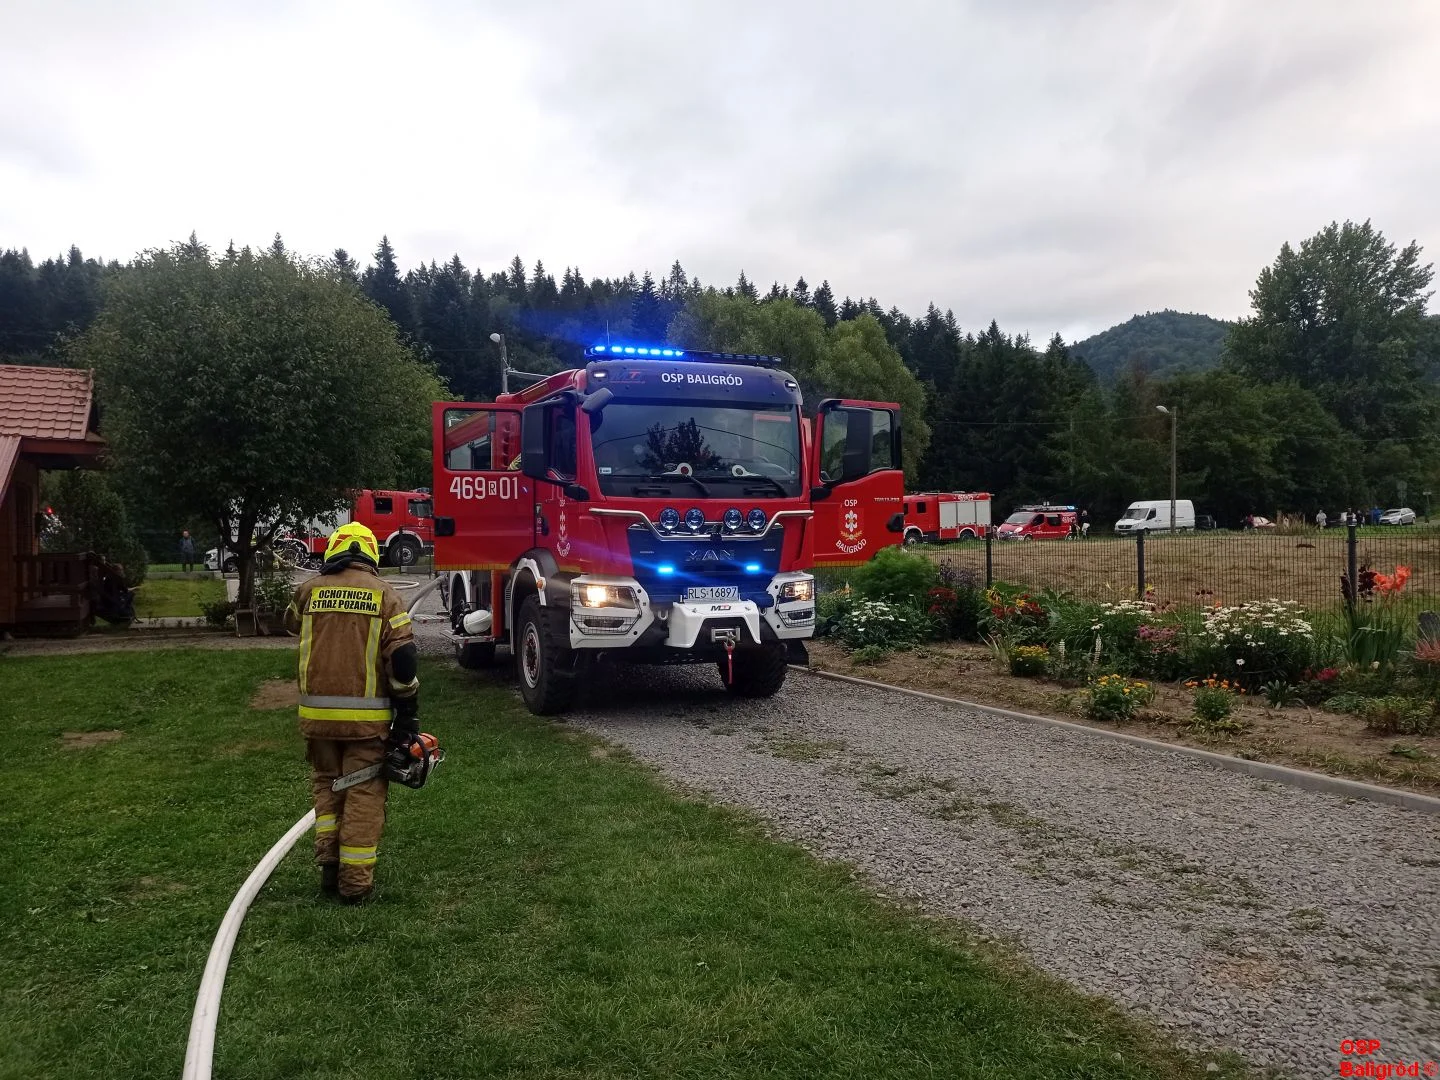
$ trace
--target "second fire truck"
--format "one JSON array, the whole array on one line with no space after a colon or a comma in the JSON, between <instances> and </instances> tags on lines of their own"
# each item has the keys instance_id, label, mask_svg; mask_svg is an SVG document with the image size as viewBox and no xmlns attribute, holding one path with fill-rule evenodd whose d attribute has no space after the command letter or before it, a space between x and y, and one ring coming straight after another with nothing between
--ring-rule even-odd
<instances>
[{"instance_id":1,"label":"second fire truck","mask_svg":"<svg viewBox=\"0 0 1440 1080\"><path fill-rule=\"evenodd\" d=\"M806 419L798 383L771 357L609 344L586 350L585 364L488 403L436 402L433 408L435 562L444 579L457 656L464 667L491 663L498 645L512 650L524 702L537 715L564 711L589 666L607 654L635 662L713 663L733 694L759 697L776 693L815 625L814 565L857 564L901 540L903 529L900 412L894 403L827 399Z\"/></svg>"}]
</instances>

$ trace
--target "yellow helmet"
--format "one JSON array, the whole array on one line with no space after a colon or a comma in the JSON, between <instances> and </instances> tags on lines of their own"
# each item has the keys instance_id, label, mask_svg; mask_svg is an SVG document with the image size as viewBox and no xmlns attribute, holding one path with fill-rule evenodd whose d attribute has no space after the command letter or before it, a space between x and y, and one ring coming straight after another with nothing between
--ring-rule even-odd
<instances>
[{"instance_id":1,"label":"yellow helmet","mask_svg":"<svg viewBox=\"0 0 1440 1080\"><path fill-rule=\"evenodd\" d=\"M378 544L374 534L369 528L360 523L352 522L341 526L332 533L329 539L325 553L325 562L352 552L378 568L379 558Z\"/></svg>"}]
</instances>

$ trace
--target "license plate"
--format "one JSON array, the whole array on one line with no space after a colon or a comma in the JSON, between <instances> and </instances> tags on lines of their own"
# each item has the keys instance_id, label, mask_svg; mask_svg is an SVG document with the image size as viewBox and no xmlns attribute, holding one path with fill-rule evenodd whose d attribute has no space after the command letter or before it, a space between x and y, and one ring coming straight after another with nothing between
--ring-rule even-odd
<instances>
[{"instance_id":1,"label":"license plate","mask_svg":"<svg viewBox=\"0 0 1440 1080\"><path fill-rule=\"evenodd\" d=\"M735 600L739 598L738 586L711 586L709 587L692 587L686 589L685 600L697 601Z\"/></svg>"}]
</instances>

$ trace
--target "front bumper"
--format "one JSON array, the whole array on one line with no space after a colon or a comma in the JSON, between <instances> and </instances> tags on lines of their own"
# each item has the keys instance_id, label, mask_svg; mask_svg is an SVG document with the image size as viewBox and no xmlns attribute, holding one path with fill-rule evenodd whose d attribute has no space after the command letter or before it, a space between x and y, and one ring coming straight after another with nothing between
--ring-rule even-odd
<instances>
[{"instance_id":1,"label":"front bumper","mask_svg":"<svg viewBox=\"0 0 1440 1080\"><path fill-rule=\"evenodd\" d=\"M785 584L812 579L803 572L784 572L773 577L762 600L690 601L656 604L634 578L583 575L572 580L572 598L584 584L607 585L630 589L637 600L636 607L583 607L573 598L568 621L570 645L576 649L621 649L637 645L660 646L682 650L723 648L728 641L738 647L758 645L764 642L802 640L813 636L815 621L814 598L807 600L780 600Z\"/></svg>"}]
</instances>

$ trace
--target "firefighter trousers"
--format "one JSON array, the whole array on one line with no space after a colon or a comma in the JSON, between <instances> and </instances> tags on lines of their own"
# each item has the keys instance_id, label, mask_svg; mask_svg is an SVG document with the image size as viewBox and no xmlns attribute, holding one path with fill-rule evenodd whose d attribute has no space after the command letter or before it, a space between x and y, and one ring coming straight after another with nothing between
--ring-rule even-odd
<instances>
[{"instance_id":1,"label":"firefighter trousers","mask_svg":"<svg viewBox=\"0 0 1440 1080\"><path fill-rule=\"evenodd\" d=\"M384 739L338 740L309 738L307 742L307 756L312 768L313 801L316 815L315 836L315 860L321 864L339 863L339 887L342 895L351 896L370 890L384 821L388 782L382 775L339 792L332 792L331 784L336 778L383 761L385 754Z\"/></svg>"}]
</instances>

